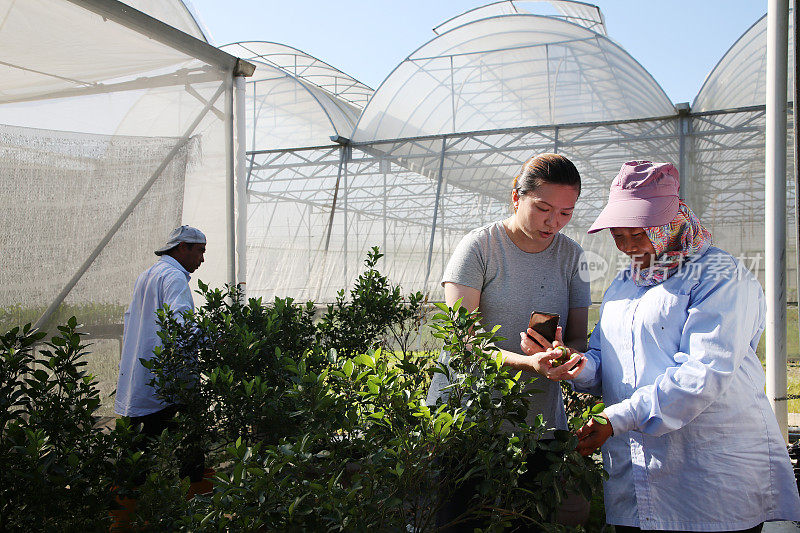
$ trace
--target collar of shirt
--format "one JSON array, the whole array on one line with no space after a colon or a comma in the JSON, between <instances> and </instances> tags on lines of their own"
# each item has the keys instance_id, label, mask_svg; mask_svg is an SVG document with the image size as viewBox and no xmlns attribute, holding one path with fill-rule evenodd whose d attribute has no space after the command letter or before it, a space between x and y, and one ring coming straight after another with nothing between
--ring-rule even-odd
<instances>
[{"instance_id":1,"label":"collar of shirt","mask_svg":"<svg viewBox=\"0 0 800 533\"><path fill-rule=\"evenodd\" d=\"M185 274L187 281L191 279L191 275L177 260L172 257L168 255L162 255L159 260L164 261L169 264L175 267Z\"/></svg>"}]
</instances>

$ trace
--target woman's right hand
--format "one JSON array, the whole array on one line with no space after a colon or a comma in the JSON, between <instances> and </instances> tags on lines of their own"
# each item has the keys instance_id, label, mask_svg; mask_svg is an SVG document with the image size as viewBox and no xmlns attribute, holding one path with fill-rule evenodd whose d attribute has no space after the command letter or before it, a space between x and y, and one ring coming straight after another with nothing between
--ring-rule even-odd
<instances>
[{"instance_id":1,"label":"woman's right hand","mask_svg":"<svg viewBox=\"0 0 800 533\"><path fill-rule=\"evenodd\" d=\"M526 332L521 332L521 341L520 345L523 353L530 357L530 365L533 370L551 380L556 381L567 379L573 379L578 376L585 366L586 362L585 356L577 351L573 351L562 344L562 329L559 325L556 332L556 339L552 344L533 329L528 328ZM567 356L567 361L562 357Z\"/></svg>"}]
</instances>

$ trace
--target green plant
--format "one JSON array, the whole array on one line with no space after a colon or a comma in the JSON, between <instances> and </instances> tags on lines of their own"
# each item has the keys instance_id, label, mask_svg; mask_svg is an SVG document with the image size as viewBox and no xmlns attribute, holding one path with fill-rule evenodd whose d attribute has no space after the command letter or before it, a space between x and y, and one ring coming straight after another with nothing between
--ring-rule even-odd
<instances>
[{"instance_id":1,"label":"green plant","mask_svg":"<svg viewBox=\"0 0 800 533\"><path fill-rule=\"evenodd\" d=\"M498 506L498 494L492 494L495 503L480 502L480 493L473 505L473 513L490 513L490 527L506 526L512 518L515 524L535 525L542 528L558 529L552 522L554 513L567 491L580 493L589 498L599 485L604 472L596 462L582 457L575 451L577 439L571 432L560 430L553 431L553 439L542 439L546 424L540 415L533 429L525 423L529 399L518 374L512 375L502 364L501 354L493 347L496 329L482 332L478 312L467 312L458 301L452 309L439 305L443 313L433 317L445 322L436 326L449 357L447 363L440 363L437 371L445 374L449 383L444 400L451 408L464 407L468 412L467 419L490 430L483 440L471 437L470 442L461 443L457 449L465 456L485 454L505 462L506 471L488 468L478 479L486 484L500 478L508 486L517 489L499 499L502 504ZM516 447L504 449L490 446L504 433ZM529 470L537 471L532 484L529 476L520 484L520 477ZM528 459L546 459L547 466L528 464Z\"/></svg>"},{"instance_id":2,"label":"green plant","mask_svg":"<svg viewBox=\"0 0 800 533\"><path fill-rule=\"evenodd\" d=\"M247 446L241 439L227 449L233 468L216 488L204 525L213 529L391 531L395 530L434 531L436 512L459 486L474 482L477 488L470 513L486 517L490 530L501 530L512 519L543 523L530 491L517 485L518 477L527 470L525 450L535 449L545 426L541 418L534 429L524 425L527 397L518 375L510 374L491 345L495 338L493 333L471 334L478 315L445 308L433 326L453 356L447 369L437 366L430 354L398 357L381 349L369 349L350 358L338 358L319 375L298 362L294 370L295 379L290 394L306 398L303 431L276 444ZM426 405L426 389L433 369L450 372L454 384L449 400L433 407ZM504 429L509 422L520 428L512 433Z\"/></svg>"},{"instance_id":3,"label":"green plant","mask_svg":"<svg viewBox=\"0 0 800 533\"><path fill-rule=\"evenodd\" d=\"M173 453L181 436L175 433L164 432L149 448L149 471L143 483L135 488L133 494L137 499L137 509L130 522L130 529L151 532L169 532L185 529L192 521L193 502L186 500L190 483L188 478L181 479L179 475L179 465Z\"/></svg>"},{"instance_id":4,"label":"green plant","mask_svg":"<svg viewBox=\"0 0 800 533\"><path fill-rule=\"evenodd\" d=\"M529 396L518 374L508 371L494 346L495 333L477 329L479 316L457 305L452 309L441 305L433 323L434 336L450 354L449 365L437 362L438 352L413 352L408 343L425 317L421 294L405 296L374 268L381 254L374 248L347 299L343 291L317 322L312 321L314 306L279 298L267 306L257 299L242 301L236 289L212 290L200 284L206 304L178 318L165 309L159 316L162 345L145 365L155 374L153 383L165 401L182 405L176 431L166 431L148 461L157 465L141 488L138 523L157 530L435 531L437 510L463 486L475 487L475 495L461 521L473 516L485 519L487 530L498 531L519 524L538 524L547 529L559 529L549 523L564 489L595 488L597 466L574 453L574 436L560 431L554 441L543 441L546 424L540 416L532 428L525 424ZM217 472L213 495L186 501L171 451L192 442L201 442ZM428 385L434 372L446 373L451 384L446 398L432 407L426 401ZM519 481L530 469L529 459L535 450L549 458L534 486Z\"/></svg>"},{"instance_id":5,"label":"green plant","mask_svg":"<svg viewBox=\"0 0 800 533\"><path fill-rule=\"evenodd\" d=\"M100 399L93 376L85 372L86 345L82 343L76 317L71 317L65 325L58 326L59 333L43 344L37 355L33 348L44 339L44 333L32 330L29 323L22 328L15 327L0 337L0 423L0 517L0 530L26 530L93 531L108 529L107 513L112 486L118 477L118 463L138 461L125 452L137 438L124 424L117 432L105 433L95 427Z\"/></svg>"},{"instance_id":6,"label":"green plant","mask_svg":"<svg viewBox=\"0 0 800 533\"><path fill-rule=\"evenodd\" d=\"M375 268L382 255L377 247L373 247L365 260L366 271L358 277L346 300L344 290L340 290L334 303L328 305L327 310L317 325L323 347L327 349L334 349L339 355L349 357L373 347L389 348L392 341L396 342L403 351L408 351L410 333L423 322L422 307L423 296L420 292L409 294L406 300L402 297L399 286L392 286L387 277L383 275ZM404 327L410 323L412 328Z\"/></svg>"}]
</instances>

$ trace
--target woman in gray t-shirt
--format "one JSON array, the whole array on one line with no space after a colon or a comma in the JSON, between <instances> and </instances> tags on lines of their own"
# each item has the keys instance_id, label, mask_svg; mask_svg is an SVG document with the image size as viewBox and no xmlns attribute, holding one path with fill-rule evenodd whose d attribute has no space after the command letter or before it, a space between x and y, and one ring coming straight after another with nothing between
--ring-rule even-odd
<instances>
[{"instance_id":1,"label":"woman in gray t-shirt","mask_svg":"<svg viewBox=\"0 0 800 533\"><path fill-rule=\"evenodd\" d=\"M452 306L460 299L467 310L479 308L485 330L500 324L499 335L508 338L495 344L503 354L505 365L522 371L529 388L543 391L532 395L527 419L531 425L538 414L542 414L550 427L568 429L559 383L543 377L544 372L556 378L551 362L554 356L543 353L551 345L531 330L527 331L541 343L542 352L531 356L521 354L520 336L525 334L531 311L559 313L564 345L581 350L586 347L588 308L591 303L589 281L581 277L582 250L579 244L558 232L570 221L580 190L580 176L573 163L563 156L552 154L542 154L527 160L515 182L510 196L515 213L508 218L471 231L460 242L446 267L442 281L447 305ZM443 374L436 373L429 391L429 403L434 403L447 383ZM580 359L576 357L556 371L560 377Z\"/></svg>"}]
</instances>

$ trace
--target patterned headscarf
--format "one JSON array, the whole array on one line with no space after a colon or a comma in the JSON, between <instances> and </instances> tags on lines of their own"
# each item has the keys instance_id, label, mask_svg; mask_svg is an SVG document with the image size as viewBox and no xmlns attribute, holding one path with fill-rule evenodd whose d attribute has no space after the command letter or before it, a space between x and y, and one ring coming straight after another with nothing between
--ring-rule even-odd
<instances>
[{"instance_id":1,"label":"patterned headscarf","mask_svg":"<svg viewBox=\"0 0 800 533\"><path fill-rule=\"evenodd\" d=\"M685 260L690 256L706 250L712 243L712 235L700 222L697 217L681 199L677 215L670 223L660 226L644 228L645 232L655 248L656 257L650 267L643 269L635 269L631 265L632 277L637 286L652 286L661 283L676 273Z\"/></svg>"}]
</instances>

